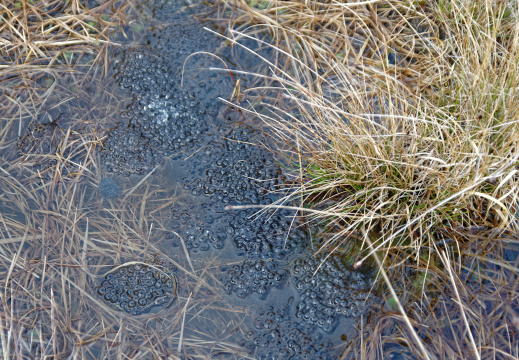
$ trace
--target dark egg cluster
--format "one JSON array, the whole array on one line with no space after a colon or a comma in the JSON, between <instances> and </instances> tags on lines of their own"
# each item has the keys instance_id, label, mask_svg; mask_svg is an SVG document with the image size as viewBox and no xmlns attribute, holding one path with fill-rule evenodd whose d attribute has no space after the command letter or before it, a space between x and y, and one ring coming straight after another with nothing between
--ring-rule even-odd
<instances>
[{"instance_id":1,"label":"dark egg cluster","mask_svg":"<svg viewBox=\"0 0 519 360\"><path fill-rule=\"evenodd\" d=\"M157 52L149 48L131 48L123 51L116 60L114 64L115 72L115 80L121 87L129 90L131 95L139 95L145 93L151 93L158 94L168 92L172 85L171 69L167 61Z\"/></svg>"},{"instance_id":2,"label":"dark egg cluster","mask_svg":"<svg viewBox=\"0 0 519 360\"><path fill-rule=\"evenodd\" d=\"M309 328L303 324L291 320L289 313L289 306L278 308L272 306L268 306L265 310L260 311L255 318L255 331L249 331L247 335L254 351L254 358L260 360L299 360L303 359L312 360L330 360L338 358L332 353L332 345L330 341L316 336L309 335Z\"/></svg>"},{"instance_id":3,"label":"dark egg cluster","mask_svg":"<svg viewBox=\"0 0 519 360\"><path fill-rule=\"evenodd\" d=\"M160 24L162 28L160 32L150 32L147 37L148 44L162 53L167 57L176 78L175 84L179 86L182 77L184 81L183 86L193 90L211 116L215 116L218 109L219 97L224 96L231 92L233 87L232 78L229 74L208 70L222 65L220 60L201 52L205 51L213 53L222 41L218 36L206 30L199 20L202 14L197 14L197 19L189 18L183 11L176 14L162 14L166 18ZM220 51L225 51L223 46Z\"/></svg>"},{"instance_id":4,"label":"dark egg cluster","mask_svg":"<svg viewBox=\"0 0 519 360\"><path fill-rule=\"evenodd\" d=\"M116 79L121 87L127 88L134 97L125 114L129 119L127 124L120 124L109 133L101 155L109 171L130 174L142 174L159 164L164 157L193 145L198 142L209 129L203 106L191 95L175 87L171 78L171 69L167 62L159 55L145 49L126 50L117 64Z\"/></svg>"},{"instance_id":5,"label":"dark egg cluster","mask_svg":"<svg viewBox=\"0 0 519 360\"><path fill-rule=\"evenodd\" d=\"M194 195L206 195L213 208L223 209L226 204L270 204L279 196L278 192L284 180L279 166L270 152L260 146L256 145L265 141L264 134L246 125L240 124L223 136L224 140L220 143L214 143L205 150L207 154L200 161L203 172L192 181L185 179L184 188ZM252 259L268 259L283 260L302 244L305 236L297 228L298 224L288 211L264 211L262 215L256 216L258 209L247 210L228 210L218 214L220 227L225 229L225 235L222 231L221 237L231 237L240 255ZM189 235L193 244L204 243L201 231L212 237L215 231L200 228L199 230L194 229ZM217 159L203 164L204 158ZM204 244L204 249L209 248Z\"/></svg>"},{"instance_id":6,"label":"dark egg cluster","mask_svg":"<svg viewBox=\"0 0 519 360\"><path fill-rule=\"evenodd\" d=\"M328 332L333 331L337 323L339 314L349 317L359 316L374 299L370 294L370 281L368 276L345 265L342 258L338 255L331 254L326 260L325 255L319 255L315 257L310 255L303 259L297 259L293 268L294 275L293 279L301 300L297 307L296 316L319 327Z\"/></svg>"},{"instance_id":7,"label":"dark egg cluster","mask_svg":"<svg viewBox=\"0 0 519 360\"><path fill-rule=\"evenodd\" d=\"M96 289L98 295L100 296L108 303L116 305L119 309L123 310L133 315L138 315L149 311L151 308L169 303L174 299L176 292L176 280L174 276L171 272L173 269L166 266L162 258L156 256L153 262L148 264L139 262L124 266L116 267L105 275L104 279Z\"/></svg>"},{"instance_id":8,"label":"dark egg cluster","mask_svg":"<svg viewBox=\"0 0 519 360\"><path fill-rule=\"evenodd\" d=\"M298 228L299 222L293 222L294 219L293 214L288 211L282 210L275 211L271 210L267 211L260 216L256 215L257 210L251 209L234 213L230 220L230 228L231 236L236 247L240 251L250 258L271 259L282 260L294 253L296 249L300 248L303 244L305 240L305 234Z\"/></svg>"},{"instance_id":9,"label":"dark egg cluster","mask_svg":"<svg viewBox=\"0 0 519 360\"><path fill-rule=\"evenodd\" d=\"M234 128L225 138L223 147L215 153L215 160L210 164L202 177L185 184L185 189L191 191L194 196L202 194L214 200L224 204L231 202L257 204L268 204L273 202L268 195L275 191L279 191L280 186L283 182L280 168L270 152L259 145L264 139L258 131L244 125L240 125Z\"/></svg>"},{"instance_id":10,"label":"dark egg cluster","mask_svg":"<svg viewBox=\"0 0 519 360\"><path fill-rule=\"evenodd\" d=\"M231 48L222 37L208 29L209 14L205 14L195 7L182 7L183 2L172 0L168 2L164 0L148 0L144 2L139 2L140 11L153 13L151 26L155 26L155 31L147 31L145 35L145 42L166 57L173 70L172 74L175 79L175 84L179 86L182 80L183 88L193 91L213 118L218 112L219 97L228 97L234 88L233 77L227 72L215 71L209 69L222 67L222 59L230 59Z\"/></svg>"},{"instance_id":11,"label":"dark egg cluster","mask_svg":"<svg viewBox=\"0 0 519 360\"><path fill-rule=\"evenodd\" d=\"M179 247L182 240L184 241L187 249L194 253L198 251L207 251L212 248L219 250L223 248L227 236L224 230L215 230L207 228L204 225L196 224L189 229L188 229L181 232L182 239L171 232L166 233L166 239L172 239L172 247Z\"/></svg>"},{"instance_id":12,"label":"dark egg cluster","mask_svg":"<svg viewBox=\"0 0 519 360\"><path fill-rule=\"evenodd\" d=\"M18 139L17 146L24 165L29 167L41 177L45 179L49 179L54 178L56 166L60 166L59 173L64 179L74 176L78 171L80 167L86 165L84 163L90 147L94 145L97 138L97 128L93 125L85 122L71 128L62 127L59 118L53 121L45 123L31 122L28 127L23 137Z\"/></svg>"},{"instance_id":13,"label":"dark egg cluster","mask_svg":"<svg viewBox=\"0 0 519 360\"><path fill-rule=\"evenodd\" d=\"M240 298L244 298L254 293L258 294L260 299L265 299L271 289L275 287L281 287L284 283L288 275L287 271L278 269L275 263L261 260L252 260L246 259L241 264L232 266L225 276L224 283L224 290L230 293L234 292Z\"/></svg>"},{"instance_id":14,"label":"dark egg cluster","mask_svg":"<svg viewBox=\"0 0 519 360\"><path fill-rule=\"evenodd\" d=\"M152 148L149 139L142 136L141 132L130 126L120 123L117 127L111 130L108 137L105 141L101 152L101 156L108 171L127 175L134 174L140 174L151 171L156 166L162 163L162 158L159 153Z\"/></svg>"},{"instance_id":15,"label":"dark egg cluster","mask_svg":"<svg viewBox=\"0 0 519 360\"><path fill-rule=\"evenodd\" d=\"M208 31L204 31L203 26L200 22L192 19L186 19L186 17L180 17L177 21L171 22L171 15L166 21L170 21L161 32L157 32L151 33L148 37L149 45L161 51L170 51L175 50L174 53L178 59L175 59L179 69L181 69L187 56L198 51L210 51L210 49L214 49L218 42L217 36Z\"/></svg>"},{"instance_id":16,"label":"dark egg cluster","mask_svg":"<svg viewBox=\"0 0 519 360\"><path fill-rule=\"evenodd\" d=\"M148 45L162 52L170 52L172 65L175 71L181 71L188 56L199 51L210 51L218 45L219 40L217 36L208 31L204 30L203 25L194 19L189 19L184 16L178 17L173 23L171 20L171 14L165 21L161 32L153 32L148 37ZM190 68L200 57L195 55L188 59L188 64Z\"/></svg>"},{"instance_id":17,"label":"dark egg cluster","mask_svg":"<svg viewBox=\"0 0 519 360\"><path fill-rule=\"evenodd\" d=\"M140 130L143 136L150 140L151 146L158 151L168 155L173 152L192 145L201 139L204 134L208 131L208 122L205 116L205 110L194 97L183 91L173 89L169 89L168 93L144 93L137 96L130 106L127 114L130 119L130 125L136 129Z\"/></svg>"},{"instance_id":18,"label":"dark egg cluster","mask_svg":"<svg viewBox=\"0 0 519 360\"><path fill-rule=\"evenodd\" d=\"M172 220L170 225L174 228L177 234L170 232L166 233L166 239L171 240L172 246L179 247L184 240L187 249L194 253L198 251L206 251L212 248L218 250L224 247L228 234L228 225L227 214L224 212L217 212L211 204L199 204L196 209L183 207L180 208L176 207L172 208Z\"/></svg>"}]
</instances>

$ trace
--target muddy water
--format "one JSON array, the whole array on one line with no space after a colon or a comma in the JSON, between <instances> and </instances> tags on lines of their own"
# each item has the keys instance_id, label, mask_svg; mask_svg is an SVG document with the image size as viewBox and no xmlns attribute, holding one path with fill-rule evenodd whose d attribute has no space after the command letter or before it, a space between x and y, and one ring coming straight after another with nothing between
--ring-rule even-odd
<instances>
[{"instance_id":1,"label":"muddy water","mask_svg":"<svg viewBox=\"0 0 519 360\"><path fill-rule=\"evenodd\" d=\"M118 324L114 329L130 335L115 348L93 345L85 357L108 358L120 354L133 358L177 358L336 359L340 357L341 338L350 337L378 300L370 294L371 280L366 270L353 270L347 258L312 256L310 229L295 212L251 209L230 210L229 206L270 205L285 195L283 172L275 156L259 144L270 142L268 135L251 124L217 98L229 98L237 79L224 72L209 71L209 67L236 66L243 58L220 37L203 29L204 25L222 33L200 14L205 10L205 4L168 1L139 3L133 22L118 39L123 45L110 52L108 81L101 81L102 74L90 74L77 95L64 99L51 99L46 111L31 125L24 121L22 139L18 143L21 153L40 155L30 164L34 179L53 182L55 164L45 155L59 151L64 139L102 138L103 148L97 148L88 180L81 183L85 193L76 206L88 209L87 217L78 222L82 231L92 234L92 242L112 255L101 261L85 256L95 270L89 289L97 300ZM71 160L60 174L73 179L85 153L72 148L65 153ZM68 134L66 124L75 118L92 120ZM131 238L142 239L136 250L126 251ZM117 235L107 231L106 226L118 227ZM141 348L154 351L132 350L138 342ZM66 75L59 86L67 88ZM253 67L249 58L242 66ZM45 86L47 78L39 80Z\"/></svg>"}]
</instances>

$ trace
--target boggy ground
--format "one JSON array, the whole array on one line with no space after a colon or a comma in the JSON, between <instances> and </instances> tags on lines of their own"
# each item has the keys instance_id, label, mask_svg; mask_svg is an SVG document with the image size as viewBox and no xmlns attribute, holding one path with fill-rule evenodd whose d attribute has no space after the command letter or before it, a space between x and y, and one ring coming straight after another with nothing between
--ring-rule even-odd
<instances>
[{"instance_id":1,"label":"boggy ground","mask_svg":"<svg viewBox=\"0 0 519 360\"><path fill-rule=\"evenodd\" d=\"M2 261L3 284L0 338L4 358L70 357L97 358L337 358L340 339L376 299L371 293L371 277L367 269L353 269L350 259L334 255L321 268L319 260L312 260L308 229L293 210L266 210L257 215L254 209L225 210L225 206L268 205L276 202L286 192L282 170L274 154L261 144L270 142L269 135L245 122L245 118L225 105L216 107L215 95L231 94L238 78L225 73L205 77L201 86L199 73L179 79L185 58L203 45L228 61L233 58L229 48L216 36L202 32L200 23L188 15L198 12L172 2L143 2L128 17L130 26L113 32L114 47L88 49L94 56L83 57L61 52L54 68L33 68L29 63L16 72L3 72L5 116L2 120ZM210 56L187 59L204 68L222 63ZM73 3L63 12L98 8L99 3ZM162 28L149 31L160 20Z\"/></svg>"},{"instance_id":2,"label":"boggy ground","mask_svg":"<svg viewBox=\"0 0 519 360\"><path fill-rule=\"evenodd\" d=\"M400 1L348 3L271 1L223 2L210 7L166 1L100 4L74 1L50 14L56 18L66 13L86 35L78 38L92 47L56 51L57 43L44 55L49 67L29 61L35 52L14 46L11 55L23 66L2 73L4 115L1 124L2 277L0 336L4 358L190 358L326 359L349 358L517 358L515 194L516 133L514 91L515 25L517 10L509 3L464 7L451 1L406 3ZM41 7L22 1L7 13L9 19ZM83 25L82 15L95 13L100 24ZM65 25L48 33L70 39ZM202 23L227 36L223 38L202 29ZM231 101L219 106L217 96Z\"/></svg>"}]
</instances>

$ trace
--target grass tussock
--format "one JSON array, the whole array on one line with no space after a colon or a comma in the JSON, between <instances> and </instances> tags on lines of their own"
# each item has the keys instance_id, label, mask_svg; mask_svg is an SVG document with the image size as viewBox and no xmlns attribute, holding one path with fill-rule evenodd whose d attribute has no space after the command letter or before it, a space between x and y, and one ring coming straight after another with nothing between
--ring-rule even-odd
<instances>
[{"instance_id":1,"label":"grass tussock","mask_svg":"<svg viewBox=\"0 0 519 360\"><path fill-rule=\"evenodd\" d=\"M246 59L245 53L263 61L256 69L238 60L236 72L245 78L233 94L232 103L254 122L260 122L276 138L292 188L286 202L296 205L310 223L317 224L314 239L320 251L353 254L358 266L369 259L379 270L383 303L359 327L357 336L346 341L343 359L381 359L393 353L409 359L517 359L517 239L517 222L519 139L518 115L519 7L511 1L405 1L399 0L359 2L291 1L249 1L233 1L234 16L228 27L228 41L233 44L238 59ZM222 15L232 7L222 6Z\"/></svg>"},{"instance_id":2,"label":"grass tussock","mask_svg":"<svg viewBox=\"0 0 519 360\"><path fill-rule=\"evenodd\" d=\"M240 42L253 41L265 48L273 48L270 57L262 56L267 65L258 75L263 85L259 88L259 80L240 93L249 96L249 104L241 103L244 111L255 115L254 104L263 106L260 117L270 128L279 142L286 145L284 153L295 185L291 199L314 210L305 210L313 219L328 227L329 238L320 239L323 248L340 249L350 234L361 231L374 235L375 249L404 246L417 256L423 247L441 239L438 231L455 232L459 229L477 226L516 228L515 214L519 187L516 166L519 155L517 144L519 99L516 93L518 49L517 6L510 2L459 4L455 1L423 2L388 1L344 4L340 3L270 1L266 2L236 2L238 10L230 31L229 39L240 48Z\"/></svg>"}]
</instances>

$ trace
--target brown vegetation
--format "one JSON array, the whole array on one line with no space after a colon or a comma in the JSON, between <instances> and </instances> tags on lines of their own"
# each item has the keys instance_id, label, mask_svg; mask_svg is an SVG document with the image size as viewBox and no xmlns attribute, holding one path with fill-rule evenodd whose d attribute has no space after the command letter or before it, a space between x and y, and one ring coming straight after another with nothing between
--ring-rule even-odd
<instances>
[{"instance_id":1,"label":"brown vegetation","mask_svg":"<svg viewBox=\"0 0 519 360\"><path fill-rule=\"evenodd\" d=\"M490 352L498 358L515 357L516 338L515 289L516 264L510 261L510 254L515 254L516 237L499 237L503 230L517 231L517 202L519 191L516 166L519 158L518 96L515 92L518 79L519 10L513 2L405 1L401 0L344 2L304 1L251 1L233 1L234 13L227 39L236 47L255 54L265 63L255 74L245 71L251 80L235 102L249 117L259 117L278 140L293 185L293 192L287 200L300 204L300 210L323 229L316 241L322 251L346 252L360 264L375 256L379 264L379 273L385 276L386 299L393 305L369 319L370 334L365 339L362 331L350 344L357 344L359 358L383 358L386 344L398 342L408 350L407 356L423 358L488 358ZM464 273L479 263L484 269L479 276L481 291ZM414 280L424 276L432 278L412 297L407 291ZM493 230L482 238L467 233L479 228Z\"/></svg>"}]
</instances>

